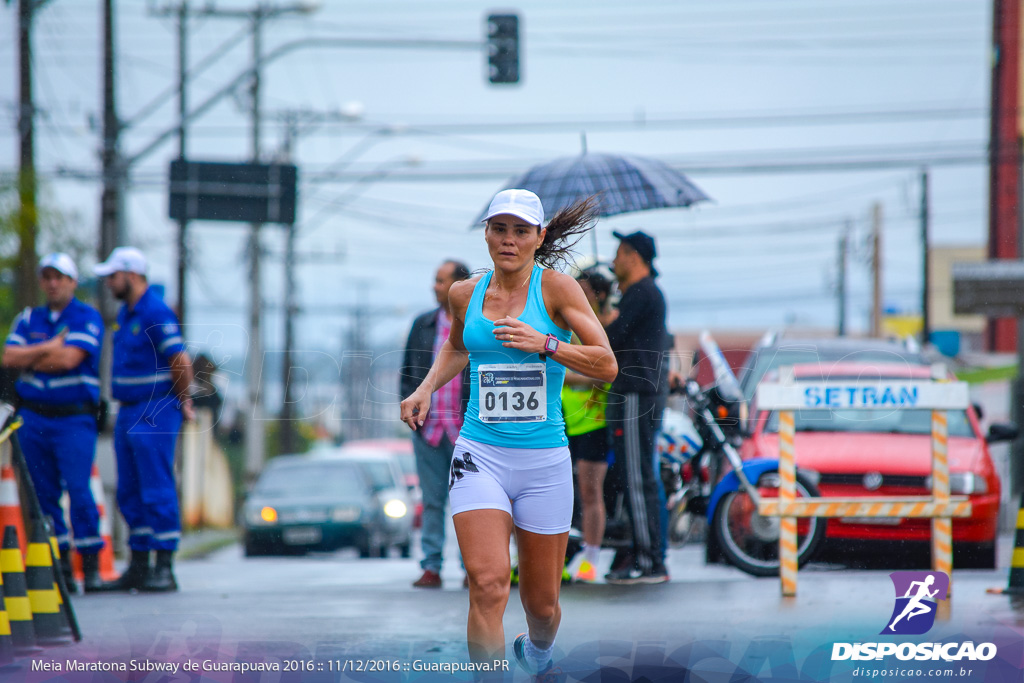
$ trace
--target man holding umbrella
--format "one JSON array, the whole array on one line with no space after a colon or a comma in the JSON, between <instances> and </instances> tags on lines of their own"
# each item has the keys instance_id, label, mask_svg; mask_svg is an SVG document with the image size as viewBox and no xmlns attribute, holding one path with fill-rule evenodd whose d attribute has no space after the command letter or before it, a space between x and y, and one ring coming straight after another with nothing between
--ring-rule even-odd
<instances>
[{"instance_id":1,"label":"man holding umbrella","mask_svg":"<svg viewBox=\"0 0 1024 683\"><path fill-rule=\"evenodd\" d=\"M601 319L620 370L612 385L606 415L616 459L621 462L626 478L626 500L633 533L632 562L605 575L611 584L663 583L669 579L660 551L660 509L657 490L657 473L653 467L654 438L661 416L657 411L660 370L667 339L665 298L653 279L658 274L652 263L657 254L654 239L641 230L630 234L612 233L620 242L612 265L622 296L617 310L604 315Z\"/></svg>"}]
</instances>

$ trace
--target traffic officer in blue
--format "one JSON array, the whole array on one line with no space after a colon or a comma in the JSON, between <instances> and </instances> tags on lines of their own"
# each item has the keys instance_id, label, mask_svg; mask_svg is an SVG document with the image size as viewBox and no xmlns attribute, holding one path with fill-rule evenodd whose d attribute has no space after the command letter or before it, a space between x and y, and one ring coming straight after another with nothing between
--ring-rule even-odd
<instances>
[{"instance_id":1,"label":"traffic officer in blue","mask_svg":"<svg viewBox=\"0 0 1024 683\"><path fill-rule=\"evenodd\" d=\"M41 259L38 272L47 305L24 310L16 319L6 340L2 361L3 366L22 370L16 385L20 415L25 423L18 436L43 513L52 517L61 553L62 567L68 587L74 589L70 559L70 537L59 499L66 488L70 502L70 518L76 550L82 558L85 592L99 590L102 585L98 569L98 555L104 544L99 528L99 513L90 486L90 477L95 457L99 395L98 367L103 334L103 322L97 310L74 297L79 273L73 259L65 253L51 253Z\"/></svg>"},{"instance_id":2,"label":"traffic officer in blue","mask_svg":"<svg viewBox=\"0 0 1024 683\"><path fill-rule=\"evenodd\" d=\"M134 247L119 247L112 251L107 260L94 268L95 274L102 277L111 293L122 302L113 336L112 397L121 403L113 435L118 476L117 497L119 508L128 525L131 556L128 568L117 580L105 585L111 590L167 592L177 590L172 564L180 536L180 516L173 469L176 442L183 419L192 420L193 414L190 387L193 377L192 363L186 350L177 317L148 283L146 257ZM150 565L151 551L155 551L155 563Z\"/></svg>"}]
</instances>

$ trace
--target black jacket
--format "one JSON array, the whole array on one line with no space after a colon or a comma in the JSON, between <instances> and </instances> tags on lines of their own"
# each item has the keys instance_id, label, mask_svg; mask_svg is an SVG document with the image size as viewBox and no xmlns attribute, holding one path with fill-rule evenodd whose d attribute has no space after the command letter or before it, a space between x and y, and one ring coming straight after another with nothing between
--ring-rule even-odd
<instances>
[{"instance_id":1,"label":"black jacket","mask_svg":"<svg viewBox=\"0 0 1024 683\"><path fill-rule=\"evenodd\" d=\"M402 399L406 398L414 392L426 377L434 360L433 347L437 329L437 319L440 309L437 308L420 315L414 320L409 335L400 372L400 392ZM462 373L461 409L464 416L469 399L470 393L469 364Z\"/></svg>"},{"instance_id":2,"label":"black jacket","mask_svg":"<svg viewBox=\"0 0 1024 683\"><path fill-rule=\"evenodd\" d=\"M618 365L618 374L612 385L612 392L624 394L629 393L654 394L658 392L661 375L661 367L669 339L666 327L666 305L663 294L651 278L647 277L632 285L624 292L618 306L620 316L605 329Z\"/></svg>"}]
</instances>

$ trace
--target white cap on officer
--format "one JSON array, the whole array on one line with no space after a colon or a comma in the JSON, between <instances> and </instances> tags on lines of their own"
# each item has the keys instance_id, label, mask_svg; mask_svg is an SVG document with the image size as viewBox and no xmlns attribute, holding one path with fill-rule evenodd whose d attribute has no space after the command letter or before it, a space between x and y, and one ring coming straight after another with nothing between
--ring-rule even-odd
<instances>
[{"instance_id":1,"label":"white cap on officer","mask_svg":"<svg viewBox=\"0 0 1024 683\"><path fill-rule=\"evenodd\" d=\"M46 255L41 259L37 271L40 276L45 268L51 268L74 280L78 281L78 270L72 258L68 254L60 252L55 252Z\"/></svg>"},{"instance_id":2,"label":"white cap on officer","mask_svg":"<svg viewBox=\"0 0 1024 683\"><path fill-rule=\"evenodd\" d=\"M106 261L95 266L94 274L101 277L105 277L120 271L130 272L145 275L147 271L147 261L145 255L135 247L118 247L113 250Z\"/></svg>"}]
</instances>

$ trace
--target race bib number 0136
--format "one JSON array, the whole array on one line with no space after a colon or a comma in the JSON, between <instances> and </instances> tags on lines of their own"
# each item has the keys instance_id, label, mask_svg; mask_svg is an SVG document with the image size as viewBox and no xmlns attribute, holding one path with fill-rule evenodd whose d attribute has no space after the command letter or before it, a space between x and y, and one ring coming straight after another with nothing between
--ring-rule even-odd
<instances>
[{"instance_id":1,"label":"race bib number 0136","mask_svg":"<svg viewBox=\"0 0 1024 683\"><path fill-rule=\"evenodd\" d=\"M479 416L482 422L532 422L545 421L547 417L546 382L546 366L542 363L519 364L483 364L478 367L479 397Z\"/></svg>"}]
</instances>

